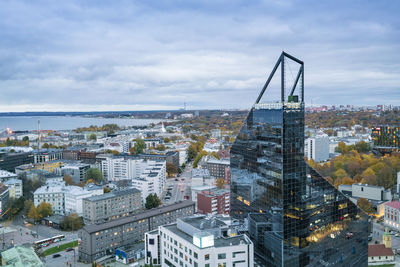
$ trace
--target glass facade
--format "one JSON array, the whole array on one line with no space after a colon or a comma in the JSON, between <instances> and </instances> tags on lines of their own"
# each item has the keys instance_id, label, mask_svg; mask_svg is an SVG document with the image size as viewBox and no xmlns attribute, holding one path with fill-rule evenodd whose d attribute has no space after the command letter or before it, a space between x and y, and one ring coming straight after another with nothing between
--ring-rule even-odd
<instances>
[{"instance_id":1,"label":"glass facade","mask_svg":"<svg viewBox=\"0 0 400 267\"><path fill-rule=\"evenodd\" d=\"M231 216L241 221L246 225L247 233L254 242L255 249L255 261L258 266L367 266L368 248L367 240L368 232L368 217L355 205L304 161L304 102L300 102L296 102L256 103L251 109L231 149Z\"/></svg>"}]
</instances>

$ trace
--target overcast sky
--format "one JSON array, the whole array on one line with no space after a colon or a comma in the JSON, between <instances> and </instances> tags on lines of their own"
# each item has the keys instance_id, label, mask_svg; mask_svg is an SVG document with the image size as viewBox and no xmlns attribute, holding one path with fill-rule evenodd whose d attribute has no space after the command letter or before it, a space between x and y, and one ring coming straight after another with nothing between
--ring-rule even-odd
<instances>
[{"instance_id":1,"label":"overcast sky","mask_svg":"<svg viewBox=\"0 0 400 267\"><path fill-rule=\"evenodd\" d=\"M396 0L389 1L307 1L217 1L160 1L80 1L2 0L0 4L0 111L60 111L180 109L186 100L188 109L225 108L248 108L252 105L280 54L283 50L305 61L305 86L306 102L316 104L351 104L355 105L400 104L400 2ZM295 70L288 69L287 76L296 76Z\"/></svg>"}]
</instances>

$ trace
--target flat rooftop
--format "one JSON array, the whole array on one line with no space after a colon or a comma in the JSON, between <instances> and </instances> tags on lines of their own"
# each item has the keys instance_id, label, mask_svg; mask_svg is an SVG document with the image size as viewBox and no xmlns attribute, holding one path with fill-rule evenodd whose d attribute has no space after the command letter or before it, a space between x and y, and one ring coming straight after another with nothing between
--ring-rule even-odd
<instances>
[{"instance_id":1,"label":"flat rooftop","mask_svg":"<svg viewBox=\"0 0 400 267\"><path fill-rule=\"evenodd\" d=\"M110 199L115 197L127 195L132 194L142 193L137 189L133 188L125 190L114 191L100 195L90 196L92 197L85 198L85 200L93 202L103 200Z\"/></svg>"},{"instance_id":2,"label":"flat rooftop","mask_svg":"<svg viewBox=\"0 0 400 267\"><path fill-rule=\"evenodd\" d=\"M192 206L194 207L195 203L189 200L184 200L186 201L182 201L169 205L163 206L153 209L148 210L138 214L132 216L128 216L123 218L108 222L100 224L94 224L85 226L81 229L89 233L93 233L115 227L117 227L133 222L151 217L169 212L180 209Z\"/></svg>"}]
</instances>

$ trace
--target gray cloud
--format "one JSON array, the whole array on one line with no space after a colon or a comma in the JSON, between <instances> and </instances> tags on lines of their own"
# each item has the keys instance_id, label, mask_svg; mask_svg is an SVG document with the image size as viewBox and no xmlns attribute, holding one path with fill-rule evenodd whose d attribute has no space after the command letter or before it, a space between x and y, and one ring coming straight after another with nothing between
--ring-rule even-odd
<instances>
[{"instance_id":1,"label":"gray cloud","mask_svg":"<svg viewBox=\"0 0 400 267\"><path fill-rule=\"evenodd\" d=\"M177 108L188 102L190 108L245 108L253 103L281 51L285 50L304 60L306 64L306 101L323 104L400 104L400 86L399 19L396 12L400 6L395 0L386 3L297 1L204 1L197 3L182 1L148 1L144 2L124 1L58 1L0 1L0 111L47 110L59 110L140 109Z\"/></svg>"}]
</instances>

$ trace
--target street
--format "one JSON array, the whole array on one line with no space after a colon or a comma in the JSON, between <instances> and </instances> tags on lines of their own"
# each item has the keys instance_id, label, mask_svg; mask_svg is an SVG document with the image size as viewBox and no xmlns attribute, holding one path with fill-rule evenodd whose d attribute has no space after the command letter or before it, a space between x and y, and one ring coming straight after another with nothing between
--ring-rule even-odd
<instances>
[{"instance_id":1,"label":"street","mask_svg":"<svg viewBox=\"0 0 400 267\"><path fill-rule=\"evenodd\" d=\"M167 181L166 187L163 193L162 198L162 202L165 203L171 204L178 201L183 200L184 200L185 195L189 197L190 200L191 196L191 192L190 188L191 182L191 176L192 168L189 163L188 166L187 166L179 177L168 178ZM166 195L169 187L173 187L169 190L170 192L170 198L166 200Z\"/></svg>"}]
</instances>

